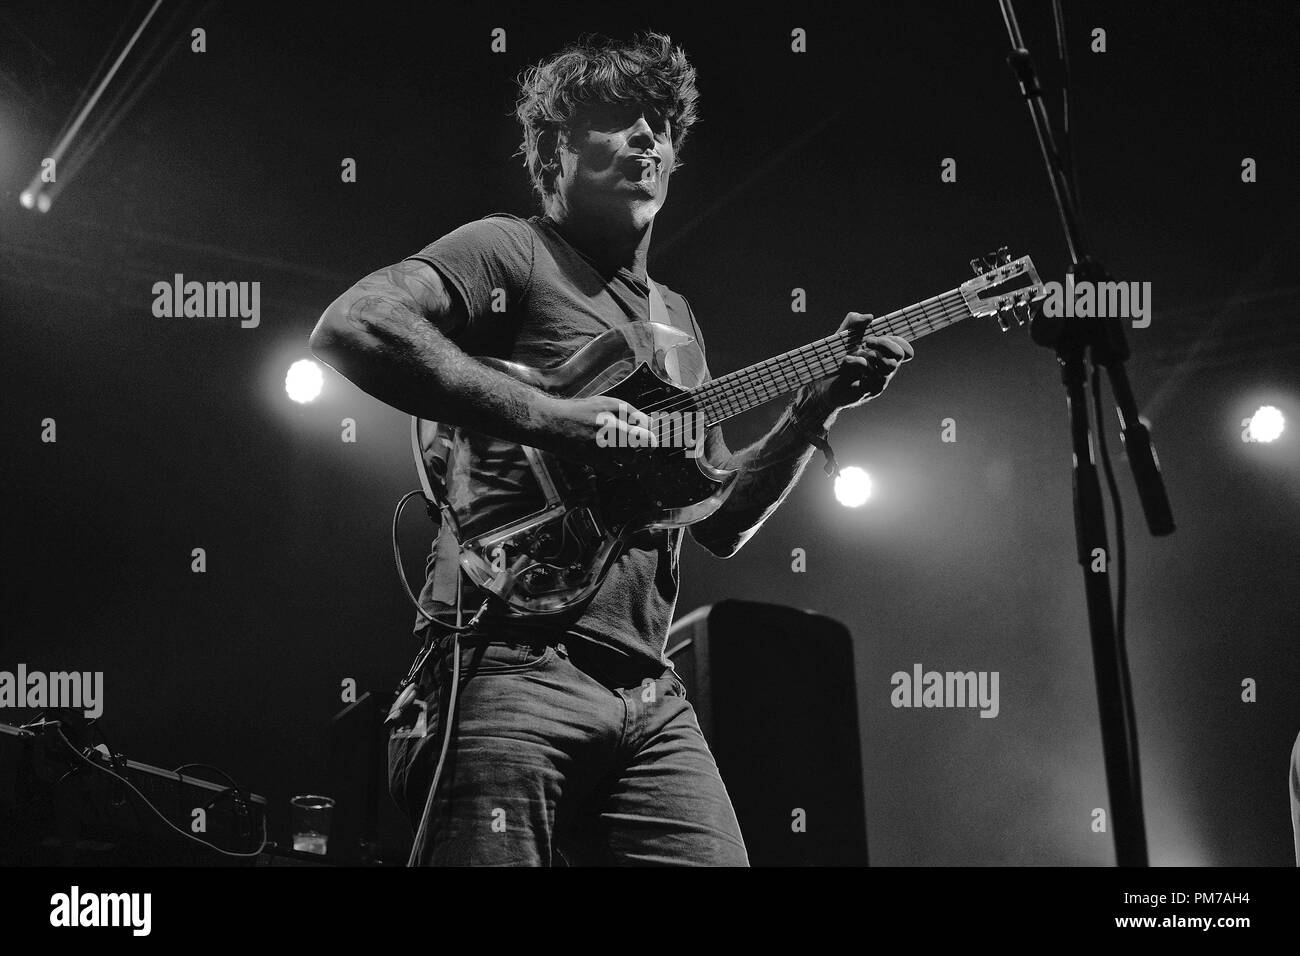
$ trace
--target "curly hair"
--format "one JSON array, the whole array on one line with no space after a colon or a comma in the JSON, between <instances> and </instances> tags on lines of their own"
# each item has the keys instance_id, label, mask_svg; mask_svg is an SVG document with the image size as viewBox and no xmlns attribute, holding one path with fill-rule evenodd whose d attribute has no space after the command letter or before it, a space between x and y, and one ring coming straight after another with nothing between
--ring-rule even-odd
<instances>
[{"instance_id":1,"label":"curly hair","mask_svg":"<svg viewBox=\"0 0 1300 956\"><path fill-rule=\"evenodd\" d=\"M619 105L637 103L655 108L670 122L674 150L680 151L692 126L698 121L696 74L681 47L674 48L670 37L652 31L637 35L630 43L619 43L597 34L584 35L550 59L526 69L519 79L520 94L515 112L525 134L519 151L542 205L554 190L554 180L560 168L556 153L560 132L570 129L580 109L589 104Z\"/></svg>"}]
</instances>

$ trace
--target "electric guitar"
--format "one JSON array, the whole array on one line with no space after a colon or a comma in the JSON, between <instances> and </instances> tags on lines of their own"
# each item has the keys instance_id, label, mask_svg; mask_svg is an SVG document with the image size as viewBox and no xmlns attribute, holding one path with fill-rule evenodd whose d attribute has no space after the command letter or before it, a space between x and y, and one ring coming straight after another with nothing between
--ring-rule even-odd
<instances>
[{"instance_id":1,"label":"electric guitar","mask_svg":"<svg viewBox=\"0 0 1300 956\"><path fill-rule=\"evenodd\" d=\"M594 594L630 537L643 530L684 527L714 514L730 493L736 474L701 455L703 430L837 372L844 357L857 348L866 330L843 331L706 382L691 349L678 356L675 351L694 339L679 329L653 322L635 322L600 333L559 364L543 370L487 356L478 360L519 380L564 398L609 395L650 416L659 443L625 456L615 472L607 474L528 446L520 446L534 478L540 508L493 528L462 532L473 515L449 504L443 483L456 429L439 423L413 417L412 444L424 493L438 507L459 543L459 566L475 585L504 602L512 613L541 617L569 612ZM992 255L970 261L976 275L957 288L878 318L869 331L914 340L970 317L995 317L1004 333L1014 322L1023 325L1045 292L1029 256L1012 260L1004 247Z\"/></svg>"}]
</instances>

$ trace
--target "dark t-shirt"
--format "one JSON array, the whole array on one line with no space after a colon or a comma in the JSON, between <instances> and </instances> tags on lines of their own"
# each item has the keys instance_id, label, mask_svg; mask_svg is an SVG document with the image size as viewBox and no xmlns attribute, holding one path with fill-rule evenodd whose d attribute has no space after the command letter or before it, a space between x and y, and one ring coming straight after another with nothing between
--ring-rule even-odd
<instances>
[{"instance_id":1,"label":"dark t-shirt","mask_svg":"<svg viewBox=\"0 0 1300 956\"><path fill-rule=\"evenodd\" d=\"M410 258L430 263L464 301L469 320L463 327L444 330L469 355L499 357L541 368L559 363L596 335L621 325L649 320L649 285L627 268L604 271L564 239L550 218L494 214L448 233ZM678 558L683 529L642 531L633 536L596 594L582 609L558 619L509 615L485 618L483 630L494 633L539 629L584 638L635 657L661 662L678 592ZM453 510L474 515L466 535L478 533L535 510L541 501L527 461L516 445L462 430L452 452L445 481ZM420 605L445 621L447 608L455 606L458 568L456 543L445 526L430 555ZM670 323L696 340L678 351L707 378L702 339L688 302L658 282ZM479 607L484 595L464 576L462 604L467 616ZM716 427L708 435L710 454L722 439ZM420 637L428 625L422 616L415 621Z\"/></svg>"}]
</instances>

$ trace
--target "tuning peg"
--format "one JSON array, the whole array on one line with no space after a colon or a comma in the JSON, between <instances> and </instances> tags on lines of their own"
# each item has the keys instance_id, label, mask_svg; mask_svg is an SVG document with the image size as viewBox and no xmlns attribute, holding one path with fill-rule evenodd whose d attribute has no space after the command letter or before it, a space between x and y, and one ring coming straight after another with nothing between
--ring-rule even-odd
<instances>
[{"instance_id":1,"label":"tuning peg","mask_svg":"<svg viewBox=\"0 0 1300 956\"><path fill-rule=\"evenodd\" d=\"M1000 330L1005 333L1010 329L1011 325L1012 307L1009 305L1002 305L997 312L997 320Z\"/></svg>"},{"instance_id":2,"label":"tuning peg","mask_svg":"<svg viewBox=\"0 0 1300 956\"><path fill-rule=\"evenodd\" d=\"M975 275L978 276L984 274L986 268L982 260L978 258L972 258L970 261L970 265Z\"/></svg>"},{"instance_id":3,"label":"tuning peg","mask_svg":"<svg viewBox=\"0 0 1300 956\"><path fill-rule=\"evenodd\" d=\"M996 262L1001 265L1009 264L1012 258L1008 250L1008 246L1001 246L996 254Z\"/></svg>"}]
</instances>

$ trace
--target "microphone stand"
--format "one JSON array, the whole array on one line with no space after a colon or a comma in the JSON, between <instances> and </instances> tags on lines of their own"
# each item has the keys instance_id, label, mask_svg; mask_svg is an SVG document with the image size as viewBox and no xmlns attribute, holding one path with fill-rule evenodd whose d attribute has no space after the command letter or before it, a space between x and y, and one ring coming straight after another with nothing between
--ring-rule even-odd
<instances>
[{"instance_id":1,"label":"microphone stand","mask_svg":"<svg viewBox=\"0 0 1300 956\"><path fill-rule=\"evenodd\" d=\"M1124 366L1129 354L1120 318L1047 317L1039 309L1030 326L1033 341L1056 352L1065 389L1073 452L1073 497L1078 558L1083 571L1117 866L1148 866L1136 728L1125 645L1115 621L1108 575L1111 562L1101 490L1095 462L1085 387L1088 375L1085 358L1091 360L1093 376L1107 370L1121 426L1122 437L1151 535L1162 536L1174 531L1173 519L1148 429L1141 421ZM1041 89L1010 0L998 0L1013 48L1008 60L1030 112L1065 233L1074 281L1109 282L1104 266L1086 252L1072 195L1049 122ZM1099 554L1104 571L1093 571Z\"/></svg>"}]
</instances>

